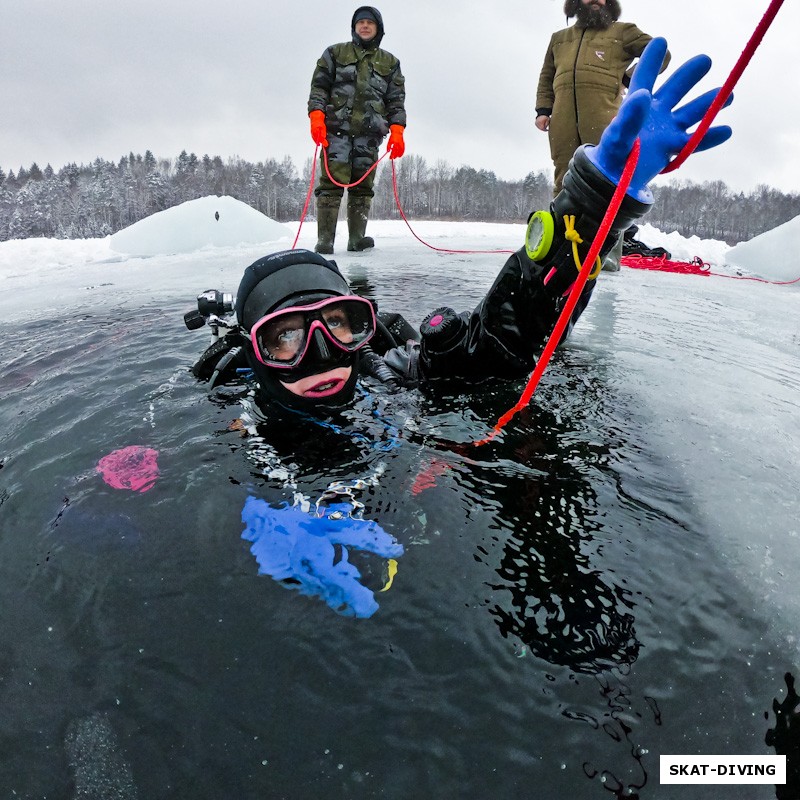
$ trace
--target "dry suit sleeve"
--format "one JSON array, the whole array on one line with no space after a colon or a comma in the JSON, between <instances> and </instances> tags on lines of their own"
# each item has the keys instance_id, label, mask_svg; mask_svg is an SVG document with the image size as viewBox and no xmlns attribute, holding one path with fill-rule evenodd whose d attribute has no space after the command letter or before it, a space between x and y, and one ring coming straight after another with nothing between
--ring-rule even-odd
<instances>
[{"instance_id":1,"label":"dry suit sleeve","mask_svg":"<svg viewBox=\"0 0 800 800\"><path fill-rule=\"evenodd\" d=\"M564 187L551 204L550 211L554 226L554 235L548 251L533 260L524 247L509 257L485 297L471 314L457 315L449 309L438 309L426 318L420 326L421 338L420 372L425 378L454 377L477 381L493 378L520 378L532 371L566 301L566 297L599 229L616 187L586 156L586 145L576 151L564 180ZM649 210L650 206L626 194L600 252L601 260L630 225ZM590 280L585 285L570 321L571 328L589 302L596 281ZM577 244L577 262L572 239L566 235L568 221L584 241Z\"/></svg>"},{"instance_id":2,"label":"dry suit sleeve","mask_svg":"<svg viewBox=\"0 0 800 800\"><path fill-rule=\"evenodd\" d=\"M485 297L471 313L456 314L452 309L440 308L427 317L421 325L420 373L425 379L454 378L479 383L490 378L515 379L530 373L554 325L561 307L560 297L554 297L546 291L542 281L543 266L531 261L523 248L509 257ZM575 320L587 303L591 292L591 286L585 291L586 297L574 315Z\"/></svg>"}]
</instances>

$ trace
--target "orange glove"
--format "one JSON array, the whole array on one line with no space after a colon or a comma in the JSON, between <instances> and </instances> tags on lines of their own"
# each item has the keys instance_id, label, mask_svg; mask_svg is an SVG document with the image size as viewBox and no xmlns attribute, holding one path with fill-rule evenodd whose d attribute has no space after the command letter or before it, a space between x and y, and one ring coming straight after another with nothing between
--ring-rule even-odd
<instances>
[{"instance_id":1,"label":"orange glove","mask_svg":"<svg viewBox=\"0 0 800 800\"><path fill-rule=\"evenodd\" d=\"M318 145L328 146L326 125L324 112L320 110L314 110L309 113L310 123L310 130L313 141Z\"/></svg>"},{"instance_id":2,"label":"orange glove","mask_svg":"<svg viewBox=\"0 0 800 800\"><path fill-rule=\"evenodd\" d=\"M391 160L402 157L405 150L405 146L403 138L404 127L400 125L390 125L390 135L387 147Z\"/></svg>"}]
</instances>

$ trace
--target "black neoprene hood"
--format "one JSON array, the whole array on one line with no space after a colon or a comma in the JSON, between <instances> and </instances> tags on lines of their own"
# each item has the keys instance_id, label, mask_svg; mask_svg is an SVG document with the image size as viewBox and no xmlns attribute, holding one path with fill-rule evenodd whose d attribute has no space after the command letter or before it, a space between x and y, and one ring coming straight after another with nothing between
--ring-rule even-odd
<instances>
[{"instance_id":1,"label":"black neoprene hood","mask_svg":"<svg viewBox=\"0 0 800 800\"><path fill-rule=\"evenodd\" d=\"M341 296L350 294L349 285L338 269L337 265L318 254L307 250L293 250L276 253L258 260L246 269L238 288L235 308L238 321L248 331L265 314L293 304L304 304L329 296Z\"/></svg>"}]
</instances>

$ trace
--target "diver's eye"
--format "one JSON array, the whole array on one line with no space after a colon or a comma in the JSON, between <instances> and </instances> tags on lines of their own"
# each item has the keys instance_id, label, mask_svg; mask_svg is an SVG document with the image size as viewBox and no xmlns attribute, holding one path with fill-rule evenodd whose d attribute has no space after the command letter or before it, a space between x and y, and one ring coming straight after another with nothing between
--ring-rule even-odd
<instances>
[{"instance_id":1,"label":"diver's eye","mask_svg":"<svg viewBox=\"0 0 800 800\"><path fill-rule=\"evenodd\" d=\"M353 342L353 336L348 316L343 309L332 309L323 313L324 320L327 328L339 341L346 342Z\"/></svg>"}]
</instances>

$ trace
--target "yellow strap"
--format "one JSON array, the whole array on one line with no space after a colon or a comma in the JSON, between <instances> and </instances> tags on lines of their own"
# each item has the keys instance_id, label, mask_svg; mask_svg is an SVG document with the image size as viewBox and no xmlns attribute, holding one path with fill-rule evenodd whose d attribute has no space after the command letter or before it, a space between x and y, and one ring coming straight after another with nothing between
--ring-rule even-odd
<instances>
[{"instance_id":1,"label":"yellow strap","mask_svg":"<svg viewBox=\"0 0 800 800\"><path fill-rule=\"evenodd\" d=\"M575 244L579 243L583 243L583 241L575 227L575 215L564 215L563 219L565 226L565 238Z\"/></svg>"},{"instance_id":2,"label":"yellow strap","mask_svg":"<svg viewBox=\"0 0 800 800\"><path fill-rule=\"evenodd\" d=\"M378 591L380 592L384 592L388 590L392 585L394 577L397 572L397 560L389 558L387 564L388 578L386 583L383 588Z\"/></svg>"},{"instance_id":3,"label":"yellow strap","mask_svg":"<svg viewBox=\"0 0 800 800\"><path fill-rule=\"evenodd\" d=\"M579 273L581 269L582 265L577 245L583 243L583 240L575 227L575 215L564 215L563 219L565 226L565 238L572 243L573 256L576 267ZM588 275L587 280L594 280L599 274L602 268L602 263L598 254L593 270Z\"/></svg>"}]
</instances>

